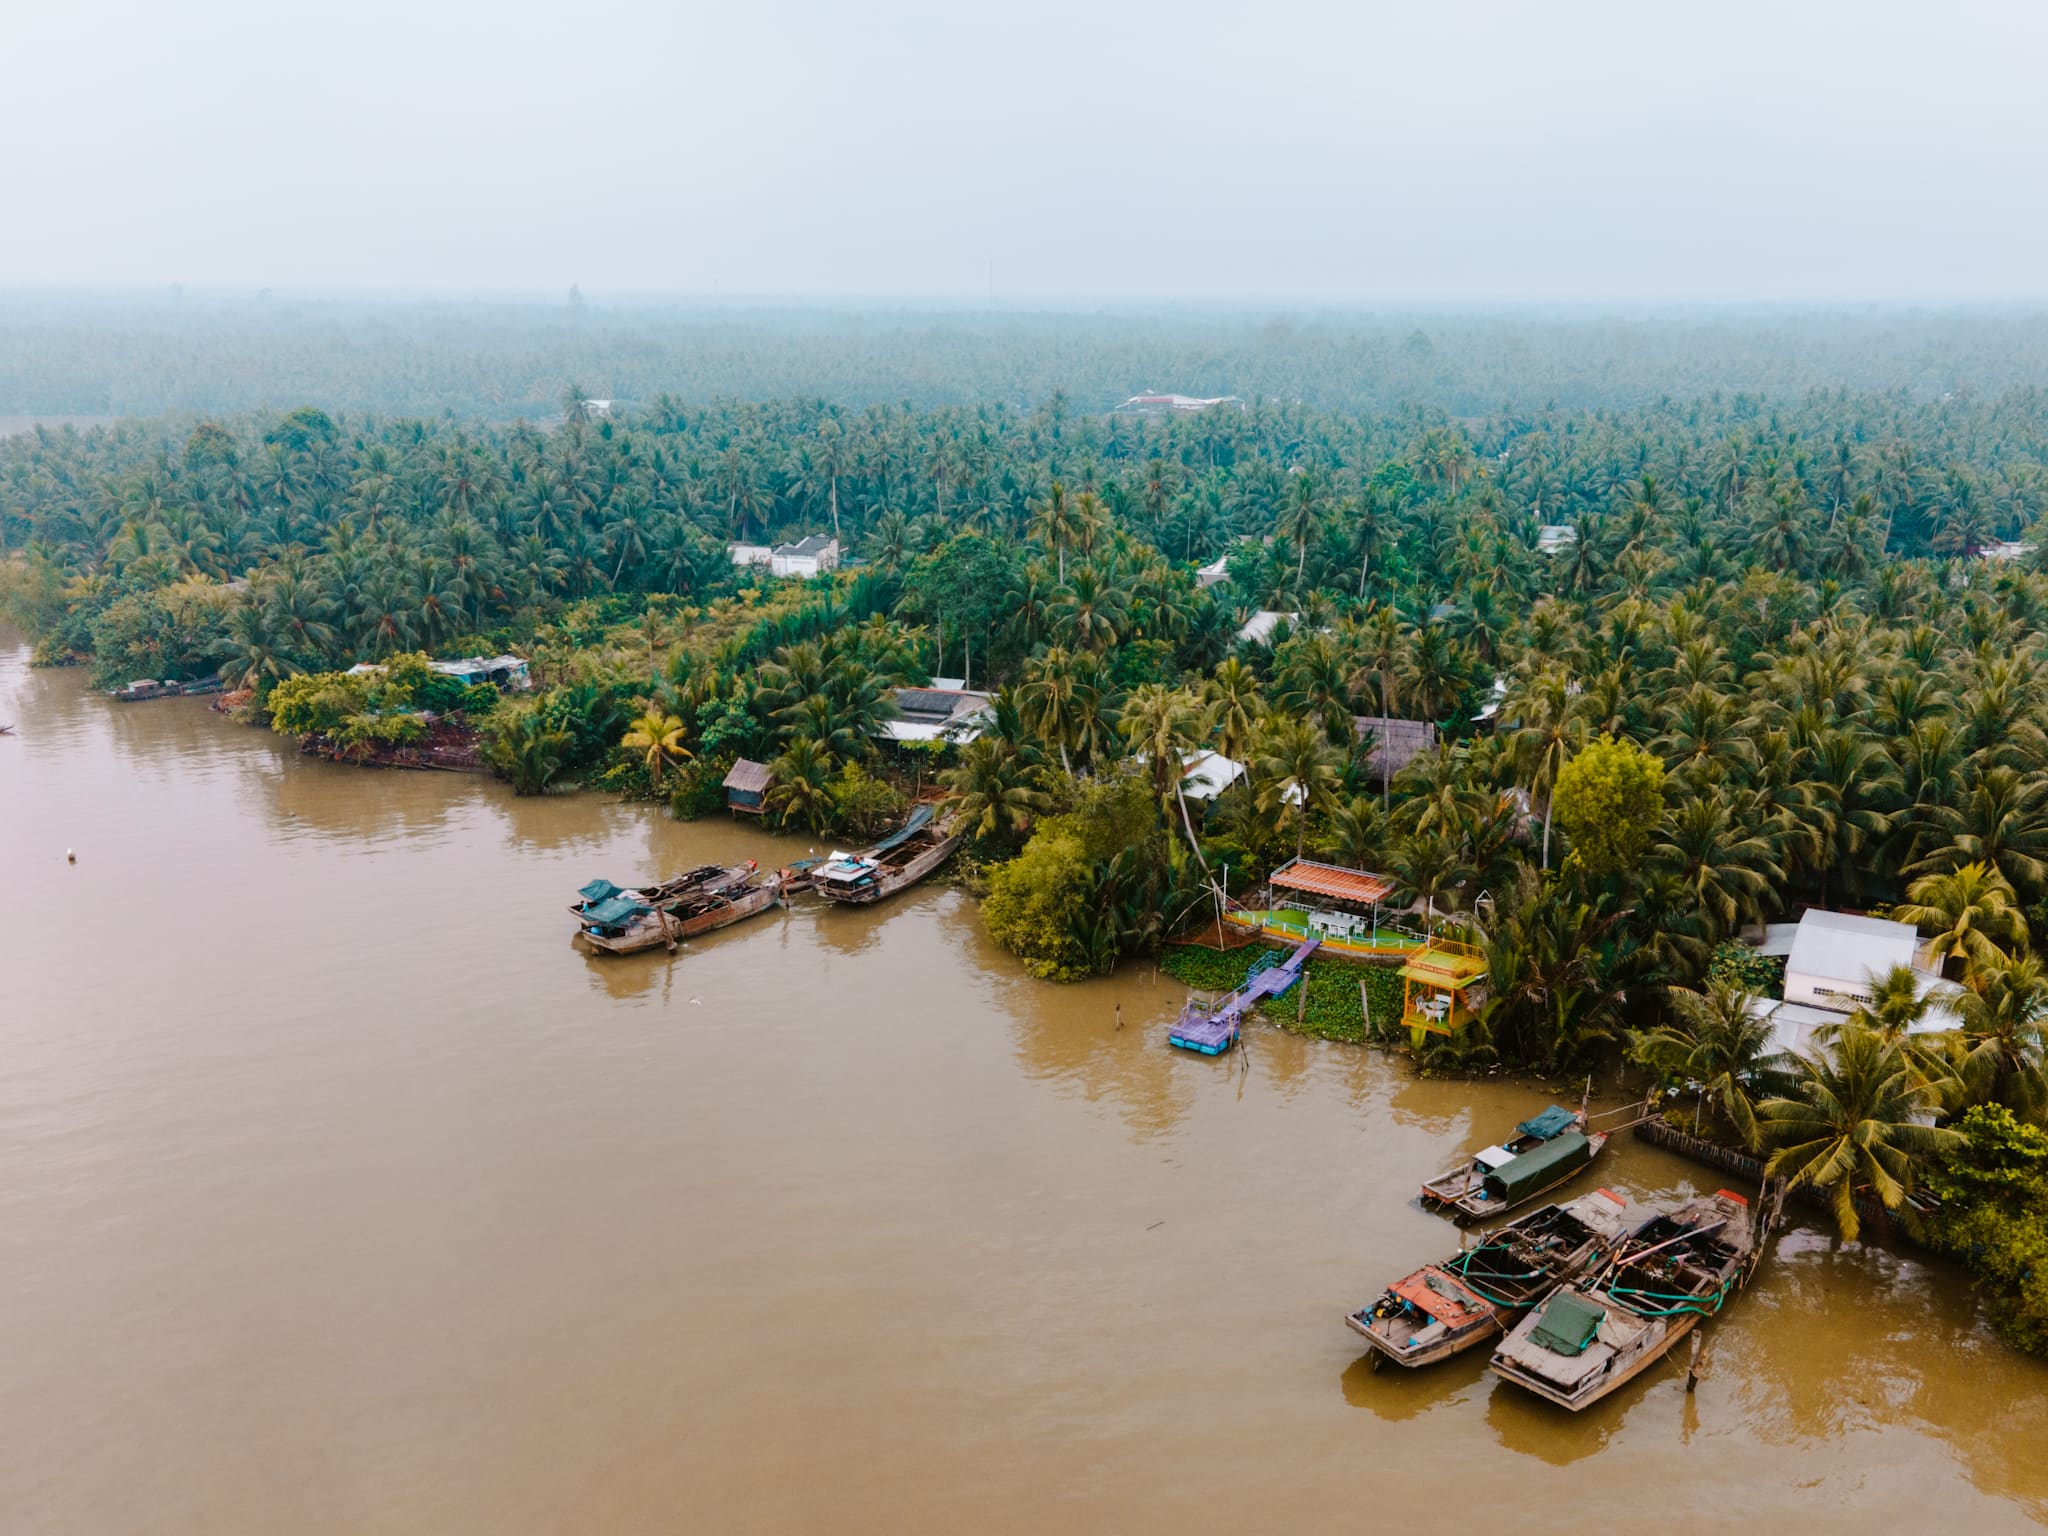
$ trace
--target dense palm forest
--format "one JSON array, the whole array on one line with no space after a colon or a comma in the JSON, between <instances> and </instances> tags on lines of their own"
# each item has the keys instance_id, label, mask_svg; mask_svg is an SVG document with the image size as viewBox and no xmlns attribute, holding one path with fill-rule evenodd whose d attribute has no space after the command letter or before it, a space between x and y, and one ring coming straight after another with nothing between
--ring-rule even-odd
<instances>
[{"instance_id":1,"label":"dense palm forest","mask_svg":"<svg viewBox=\"0 0 2048 1536\"><path fill-rule=\"evenodd\" d=\"M1342 414L1274 403L1161 419L1081 411L1058 395L1030 409L687 401L667 394L603 417L566 391L548 429L301 410L30 433L0 444L7 608L49 662L84 659L104 681L222 671L258 717L351 744L407 731L417 666L349 679L345 666L415 652L517 648L535 663L537 695L436 700L480 717L486 758L526 792L580 781L706 810L735 756L770 761L777 820L865 831L934 780L969 820L990 929L1042 976L1085 976L1162 943L1226 877L1234 893L1300 850L1390 873L1424 920L1465 926L1487 948L1491 992L1479 1022L1436 1054L1554 1071L1622 1046L1659 1076L1700 1089L1692 1121L1834 1191L1853 1231L1856 1193L1896 1210L1920 1171L2048 1192L2047 976L2030 945L2048 926L2048 538L2020 548L2047 509L2048 393L2017 388L1933 399L1829 389L1786 401L1712 394L1619 410L1511 409L1468 420L1421 408ZM1812 1062L1774 1062L1745 1002L1740 931L1811 905L1893 908L1932 936L1965 990L1960 1034L1917 1035L1911 985L1883 992ZM957 675L996 692L993 728L972 744L922 755L875 744L892 686ZM811 582L777 583L730 564L729 543L836 532L855 567ZM1435 722L1443 743L1382 783L1369 762L1375 716ZM1204 813L1163 766L1205 745L1250 769ZM1238 637L1254 610L1287 615L1262 643ZM1229 579L1204 589L1194 568L1222 556Z\"/></svg>"},{"instance_id":2,"label":"dense palm forest","mask_svg":"<svg viewBox=\"0 0 2048 1536\"><path fill-rule=\"evenodd\" d=\"M552 416L565 380L582 380L594 395L644 404L663 394L762 401L815 396L844 407L1008 404L1025 411L1058 392L1090 414L1147 389L1305 403L1322 410L1381 413L1416 404L1464 418L1499 411L1627 409L1666 399L1745 392L1787 402L1819 389L1900 390L1919 401L2048 383L2048 319L1994 311L1679 310L1634 316L1520 309L1482 315L1436 309L1263 311L1182 305L1073 314L1018 303L836 308L638 301L367 301L191 295L0 295L0 417L235 412L316 402L331 411L373 411L503 422Z\"/></svg>"}]
</instances>

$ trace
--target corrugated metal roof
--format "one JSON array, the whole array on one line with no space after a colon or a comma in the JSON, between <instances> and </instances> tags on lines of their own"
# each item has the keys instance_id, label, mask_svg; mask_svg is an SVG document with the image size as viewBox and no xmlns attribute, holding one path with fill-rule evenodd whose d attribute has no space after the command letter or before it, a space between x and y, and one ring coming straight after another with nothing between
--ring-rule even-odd
<instances>
[{"instance_id":1,"label":"corrugated metal roof","mask_svg":"<svg viewBox=\"0 0 2048 1536\"><path fill-rule=\"evenodd\" d=\"M746 759L738 759L724 779L722 787L746 793L762 793L770 787L771 773L767 765Z\"/></svg>"},{"instance_id":2,"label":"corrugated metal roof","mask_svg":"<svg viewBox=\"0 0 2048 1536\"><path fill-rule=\"evenodd\" d=\"M1394 889L1394 881L1378 874L1305 860L1294 860L1269 876L1272 886L1346 901L1372 903L1382 900Z\"/></svg>"},{"instance_id":3,"label":"corrugated metal roof","mask_svg":"<svg viewBox=\"0 0 2048 1536\"><path fill-rule=\"evenodd\" d=\"M1917 944L1917 932L1913 925L1853 914L1810 909L1802 916L1787 958L1787 971L1826 979L1861 982L1873 975L1880 977L1895 966L1911 966Z\"/></svg>"}]
</instances>

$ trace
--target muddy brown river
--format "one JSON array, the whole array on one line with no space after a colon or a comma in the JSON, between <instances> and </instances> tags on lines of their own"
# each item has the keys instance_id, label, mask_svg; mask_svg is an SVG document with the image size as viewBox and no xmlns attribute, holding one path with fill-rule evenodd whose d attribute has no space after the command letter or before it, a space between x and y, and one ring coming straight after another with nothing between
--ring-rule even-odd
<instances>
[{"instance_id":1,"label":"muddy brown river","mask_svg":"<svg viewBox=\"0 0 2048 1536\"><path fill-rule=\"evenodd\" d=\"M599 962L575 951L565 904L594 875L625 881L720 857L782 862L807 846L714 819L689 826L593 795L521 801L485 779L311 763L191 699L116 706L71 672L37 673L1 644L0 893L0 1532L26 1533L333 1533L1374 1531L1513 1521L1515 1531L2024 1530L2048 1515L2048 1370L1999 1344L1958 1272L1796 1225L1714 1326L1710 1373L1690 1399L1675 1360L1576 1417L1496 1384L1476 1356L1418 1375L1368 1372L1341 1315L1393 1277L1456 1246L1454 1228L1410 1203L1418 1181L1548 1101L1537 1086L1419 1081L1398 1059L1257 1029L1247 1069L1169 1051L1161 1028L1183 994L1144 965L1078 988L1037 983L988 943L967 898L929 886L874 912L797 909L655 955ZM1718 1185L1709 1172L1620 1137L1601 1181L1641 1198Z\"/></svg>"}]
</instances>

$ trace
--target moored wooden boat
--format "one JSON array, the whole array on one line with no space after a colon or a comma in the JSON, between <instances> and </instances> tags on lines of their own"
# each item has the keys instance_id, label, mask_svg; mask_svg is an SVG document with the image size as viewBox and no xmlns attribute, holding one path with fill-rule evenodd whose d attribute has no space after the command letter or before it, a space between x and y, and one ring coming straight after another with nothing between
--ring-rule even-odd
<instances>
[{"instance_id":1,"label":"moored wooden boat","mask_svg":"<svg viewBox=\"0 0 2048 1536\"><path fill-rule=\"evenodd\" d=\"M1490 1369L1503 1379L1576 1412L1603 1398L1644 1372L1703 1320L1717 1314L1750 1274L1761 1248L1749 1205L1743 1196L1724 1190L1652 1216L1628 1235L1590 1279L1563 1286L1512 1330L1494 1353Z\"/></svg>"},{"instance_id":2,"label":"moored wooden boat","mask_svg":"<svg viewBox=\"0 0 2048 1536\"><path fill-rule=\"evenodd\" d=\"M859 854L836 854L810 871L811 888L828 900L844 904L872 904L909 887L939 867L962 840L955 820L936 822L931 806L919 805L899 831Z\"/></svg>"},{"instance_id":3,"label":"moored wooden boat","mask_svg":"<svg viewBox=\"0 0 2048 1536\"><path fill-rule=\"evenodd\" d=\"M1466 1163L1422 1184L1419 1198L1427 1208L1449 1211L1460 1222L1498 1217L1571 1180L1591 1164L1607 1143L1608 1133L1588 1130L1584 1110L1576 1113L1554 1105L1518 1125L1504 1142L1482 1149Z\"/></svg>"},{"instance_id":4,"label":"moored wooden boat","mask_svg":"<svg viewBox=\"0 0 2048 1536\"><path fill-rule=\"evenodd\" d=\"M707 883L718 880L729 873L728 867L706 863L671 879L635 888L622 888L605 879L593 880L579 890L578 900L570 904L568 910L579 919L579 928L585 919L607 902L622 898L648 906L678 897ZM750 860L746 868L751 869L755 866Z\"/></svg>"},{"instance_id":5,"label":"moored wooden boat","mask_svg":"<svg viewBox=\"0 0 2048 1536\"><path fill-rule=\"evenodd\" d=\"M660 947L672 948L683 940L719 929L770 909L780 901L782 882L779 873L756 879L756 862L749 860L652 903L629 901L614 897L586 917L580 929L581 938L595 953L619 955Z\"/></svg>"},{"instance_id":6,"label":"moored wooden boat","mask_svg":"<svg viewBox=\"0 0 2048 1536\"><path fill-rule=\"evenodd\" d=\"M1372 1349L1371 1369L1388 1359L1409 1367L1433 1364L1504 1333L1518 1315L1600 1261L1627 1228L1627 1203L1604 1188L1561 1205L1546 1205L1496 1230L1474 1247L1411 1274L1391 1286L1372 1304L1347 1315L1346 1322Z\"/></svg>"}]
</instances>

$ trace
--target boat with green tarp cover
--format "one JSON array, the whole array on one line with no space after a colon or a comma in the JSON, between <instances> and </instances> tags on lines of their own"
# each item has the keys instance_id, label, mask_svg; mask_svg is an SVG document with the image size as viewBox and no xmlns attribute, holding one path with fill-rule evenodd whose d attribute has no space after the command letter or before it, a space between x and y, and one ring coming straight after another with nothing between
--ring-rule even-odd
<instances>
[{"instance_id":1,"label":"boat with green tarp cover","mask_svg":"<svg viewBox=\"0 0 2048 1536\"><path fill-rule=\"evenodd\" d=\"M1716 1315L1752 1272L1762 1247L1749 1203L1740 1195L1724 1190L1649 1217L1634 1229L1587 1278L1563 1286L1508 1334L1492 1357L1491 1370L1502 1379L1575 1411L1603 1398L1650 1367L1705 1318Z\"/></svg>"},{"instance_id":2,"label":"boat with green tarp cover","mask_svg":"<svg viewBox=\"0 0 2048 1536\"><path fill-rule=\"evenodd\" d=\"M1607 1144L1608 1132L1589 1130L1584 1110L1576 1112L1554 1105L1515 1126L1514 1133L1499 1144L1481 1149L1469 1162L1423 1184L1420 1197L1425 1207L1451 1211L1459 1221L1495 1218L1570 1180L1590 1165Z\"/></svg>"},{"instance_id":3,"label":"boat with green tarp cover","mask_svg":"<svg viewBox=\"0 0 2048 1536\"><path fill-rule=\"evenodd\" d=\"M1371 1305L1346 1315L1347 1324L1371 1346L1370 1368L1377 1370L1383 1359L1413 1367L1435 1363L1503 1333L1515 1317L1602 1260L1628 1227L1628 1206L1620 1196L1601 1189L1561 1205L1546 1205L1504 1225L1474 1246L1395 1282Z\"/></svg>"}]
</instances>

